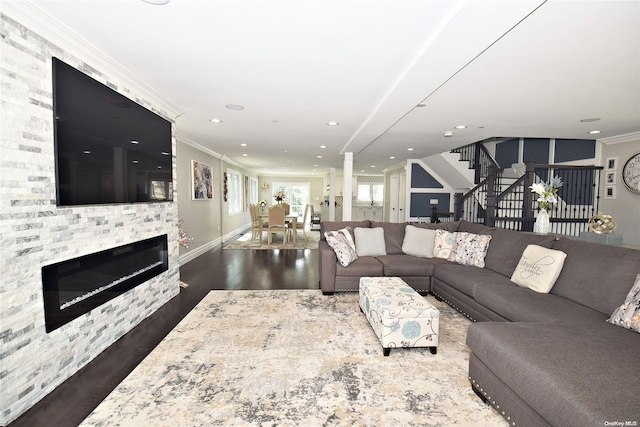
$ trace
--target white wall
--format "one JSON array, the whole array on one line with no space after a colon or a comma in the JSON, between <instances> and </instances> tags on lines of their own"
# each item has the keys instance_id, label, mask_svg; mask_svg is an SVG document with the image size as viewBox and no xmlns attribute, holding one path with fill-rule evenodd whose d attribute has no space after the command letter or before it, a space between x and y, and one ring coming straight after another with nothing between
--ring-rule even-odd
<instances>
[{"instance_id":1,"label":"white wall","mask_svg":"<svg viewBox=\"0 0 640 427\"><path fill-rule=\"evenodd\" d=\"M632 156L640 152L640 132L637 133L601 140L601 163L605 168L600 184L601 188L600 212L613 216L617 223L616 233L623 236L623 243L640 247L640 195L629 191L622 182L622 168L625 162ZM617 158L615 193L615 199L604 198L606 168L606 160L613 157Z\"/></svg>"}]
</instances>

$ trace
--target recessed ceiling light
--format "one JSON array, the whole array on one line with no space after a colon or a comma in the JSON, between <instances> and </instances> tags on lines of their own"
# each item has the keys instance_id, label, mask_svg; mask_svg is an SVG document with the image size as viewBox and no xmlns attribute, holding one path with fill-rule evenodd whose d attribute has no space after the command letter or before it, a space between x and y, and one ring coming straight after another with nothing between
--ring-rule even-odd
<instances>
[{"instance_id":1,"label":"recessed ceiling light","mask_svg":"<svg viewBox=\"0 0 640 427\"><path fill-rule=\"evenodd\" d=\"M137 160L133 160L132 163L137 164L140 162Z\"/></svg>"},{"instance_id":2,"label":"recessed ceiling light","mask_svg":"<svg viewBox=\"0 0 640 427\"><path fill-rule=\"evenodd\" d=\"M169 156L170 154L171 153L165 152L161 152L162 155Z\"/></svg>"},{"instance_id":3,"label":"recessed ceiling light","mask_svg":"<svg viewBox=\"0 0 640 427\"><path fill-rule=\"evenodd\" d=\"M394 156L390 156L389 158L393 160L393 159L397 158Z\"/></svg>"},{"instance_id":4,"label":"recessed ceiling light","mask_svg":"<svg viewBox=\"0 0 640 427\"><path fill-rule=\"evenodd\" d=\"M339 123L335 121L331 121L326 124L329 126L335 126L339 125Z\"/></svg>"},{"instance_id":5,"label":"recessed ceiling light","mask_svg":"<svg viewBox=\"0 0 640 427\"><path fill-rule=\"evenodd\" d=\"M227 104L226 107L228 109L238 111L242 110L245 108L241 105L233 104Z\"/></svg>"},{"instance_id":6,"label":"recessed ceiling light","mask_svg":"<svg viewBox=\"0 0 640 427\"><path fill-rule=\"evenodd\" d=\"M325 149L328 147L325 145L321 145L320 148Z\"/></svg>"},{"instance_id":7,"label":"recessed ceiling light","mask_svg":"<svg viewBox=\"0 0 640 427\"><path fill-rule=\"evenodd\" d=\"M319 155L316 157L320 159L323 157L320 155Z\"/></svg>"},{"instance_id":8,"label":"recessed ceiling light","mask_svg":"<svg viewBox=\"0 0 640 427\"><path fill-rule=\"evenodd\" d=\"M407 148L407 151L414 151L414 148Z\"/></svg>"},{"instance_id":9,"label":"recessed ceiling light","mask_svg":"<svg viewBox=\"0 0 640 427\"><path fill-rule=\"evenodd\" d=\"M446 137L451 137L453 136L453 132L449 131L447 132L445 132L444 135Z\"/></svg>"},{"instance_id":10,"label":"recessed ceiling light","mask_svg":"<svg viewBox=\"0 0 640 427\"><path fill-rule=\"evenodd\" d=\"M457 125L459 126L455 126L455 129L464 129L468 126L462 125Z\"/></svg>"},{"instance_id":11,"label":"recessed ceiling light","mask_svg":"<svg viewBox=\"0 0 640 427\"><path fill-rule=\"evenodd\" d=\"M592 134L598 134L602 132L598 130L591 130L593 131L589 131L588 134L594 135Z\"/></svg>"},{"instance_id":12,"label":"recessed ceiling light","mask_svg":"<svg viewBox=\"0 0 640 427\"><path fill-rule=\"evenodd\" d=\"M83 153L85 154L89 154L92 152L88 150L84 150Z\"/></svg>"},{"instance_id":13,"label":"recessed ceiling light","mask_svg":"<svg viewBox=\"0 0 640 427\"><path fill-rule=\"evenodd\" d=\"M373 168L377 167L374 165L369 166L372 168Z\"/></svg>"},{"instance_id":14,"label":"recessed ceiling light","mask_svg":"<svg viewBox=\"0 0 640 427\"><path fill-rule=\"evenodd\" d=\"M242 143L240 144L242 147L246 147L248 145L246 143Z\"/></svg>"},{"instance_id":15,"label":"recessed ceiling light","mask_svg":"<svg viewBox=\"0 0 640 427\"><path fill-rule=\"evenodd\" d=\"M213 123L222 123L222 120L217 118L213 118L209 120Z\"/></svg>"},{"instance_id":16,"label":"recessed ceiling light","mask_svg":"<svg viewBox=\"0 0 640 427\"><path fill-rule=\"evenodd\" d=\"M600 118L584 118L586 119L581 119L580 122L585 123L595 122L601 120Z\"/></svg>"},{"instance_id":17,"label":"recessed ceiling light","mask_svg":"<svg viewBox=\"0 0 640 427\"><path fill-rule=\"evenodd\" d=\"M136 140L132 140L131 143L132 144L138 144L140 143Z\"/></svg>"},{"instance_id":18,"label":"recessed ceiling light","mask_svg":"<svg viewBox=\"0 0 640 427\"><path fill-rule=\"evenodd\" d=\"M317 164L312 165L315 167L316 167L320 166Z\"/></svg>"},{"instance_id":19,"label":"recessed ceiling light","mask_svg":"<svg viewBox=\"0 0 640 427\"><path fill-rule=\"evenodd\" d=\"M245 153L242 154L243 157L247 157L249 155Z\"/></svg>"},{"instance_id":20,"label":"recessed ceiling light","mask_svg":"<svg viewBox=\"0 0 640 427\"><path fill-rule=\"evenodd\" d=\"M162 166L158 165L157 167L158 169L162 169Z\"/></svg>"}]
</instances>

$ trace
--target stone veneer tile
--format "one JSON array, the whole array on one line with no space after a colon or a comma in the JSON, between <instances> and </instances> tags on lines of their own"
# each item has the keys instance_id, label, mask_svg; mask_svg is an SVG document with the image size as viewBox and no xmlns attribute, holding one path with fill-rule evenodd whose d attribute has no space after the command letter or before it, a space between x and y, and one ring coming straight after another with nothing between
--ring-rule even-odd
<instances>
[{"instance_id":1,"label":"stone veneer tile","mask_svg":"<svg viewBox=\"0 0 640 427\"><path fill-rule=\"evenodd\" d=\"M0 49L3 55L0 70L2 121L0 125L0 237L0 277L12 279L0 281L0 378L3 382L0 397L0 425L6 425L30 407L179 292L177 228L177 202L152 204L56 207L51 74L51 56L56 56L90 74L95 78L161 115L154 106L88 64L57 47L5 15L0 15ZM45 330L41 274L41 266L166 233L169 240L169 270L54 331L47 334ZM173 169L176 177L175 155Z\"/></svg>"}]
</instances>

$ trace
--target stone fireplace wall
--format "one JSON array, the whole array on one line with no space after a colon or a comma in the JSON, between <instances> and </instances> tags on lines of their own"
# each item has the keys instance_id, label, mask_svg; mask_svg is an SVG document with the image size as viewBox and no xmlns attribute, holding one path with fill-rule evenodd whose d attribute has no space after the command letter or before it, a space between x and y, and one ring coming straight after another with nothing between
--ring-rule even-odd
<instances>
[{"instance_id":1,"label":"stone fireplace wall","mask_svg":"<svg viewBox=\"0 0 640 427\"><path fill-rule=\"evenodd\" d=\"M151 99L147 99L135 88L85 59L73 54L5 14L0 14L0 81L1 85L0 174L0 425L6 425L28 409L179 292L177 225L178 214L176 184L175 137L173 148L174 202L166 203L101 205L61 208L56 207L52 99L51 57L56 56L149 109L170 120L175 116ZM169 270L50 333L45 331L41 269L43 265L72 258L167 233L169 244Z\"/></svg>"}]
</instances>

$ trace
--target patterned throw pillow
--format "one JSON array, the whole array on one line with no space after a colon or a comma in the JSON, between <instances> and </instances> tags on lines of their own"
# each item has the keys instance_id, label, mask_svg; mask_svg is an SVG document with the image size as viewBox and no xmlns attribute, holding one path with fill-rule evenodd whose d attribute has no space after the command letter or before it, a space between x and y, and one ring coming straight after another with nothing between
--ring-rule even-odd
<instances>
[{"instance_id":1,"label":"patterned throw pillow","mask_svg":"<svg viewBox=\"0 0 640 427\"><path fill-rule=\"evenodd\" d=\"M445 230L437 229L435 235L433 251L434 257L439 258L448 259L451 253L451 250L456 240L456 232L449 232Z\"/></svg>"},{"instance_id":2,"label":"patterned throw pillow","mask_svg":"<svg viewBox=\"0 0 640 427\"><path fill-rule=\"evenodd\" d=\"M486 265L484 261L492 236L488 235L482 235L466 232L457 232L455 242L452 248L448 260L464 265L473 266L482 268Z\"/></svg>"},{"instance_id":3,"label":"patterned throw pillow","mask_svg":"<svg viewBox=\"0 0 640 427\"><path fill-rule=\"evenodd\" d=\"M540 293L549 293L559 276L563 267L567 254L561 251L546 248L531 244L526 247L518 264L514 272L511 277L511 281L520 286L525 287Z\"/></svg>"},{"instance_id":4,"label":"patterned throw pillow","mask_svg":"<svg viewBox=\"0 0 640 427\"><path fill-rule=\"evenodd\" d=\"M357 259L358 257L355 250L351 247L346 238L343 234L337 234L335 235L326 235L326 240L329 245L334 251L338 260L343 267L347 267L350 263Z\"/></svg>"},{"instance_id":5,"label":"patterned throw pillow","mask_svg":"<svg viewBox=\"0 0 640 427\"><path fill-rule=\"evenodd\" d=\"M636 277L635 283L629 292L624 303L614 311L612 315L608 320L609 323L629 329L634 331L640 333L640 273Z\"/></svg>"},{"instance_id":6,"label":"patterned throw pillow","mask_svg":"<svg viewBox=\"0 0 640 427\"><path fill-rule=\"evenodd\" d=\"M327 236L332 236L343 235L348 243L355 252L356 248L355 243L352 236L352 228L348 226L344 228L339 230L333 231L329 231L325 232L325 238L329 237Z\"/></svg>"}]
</instances>

